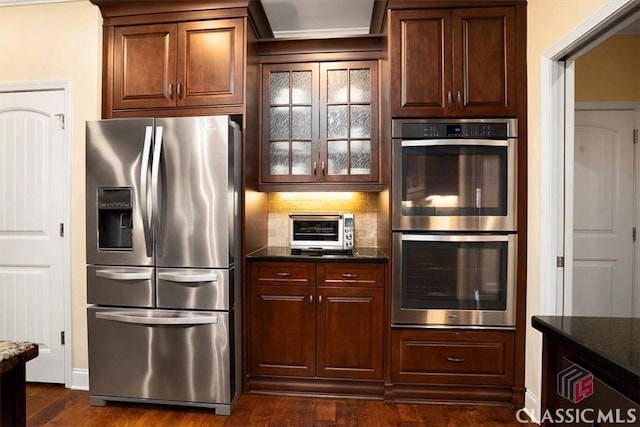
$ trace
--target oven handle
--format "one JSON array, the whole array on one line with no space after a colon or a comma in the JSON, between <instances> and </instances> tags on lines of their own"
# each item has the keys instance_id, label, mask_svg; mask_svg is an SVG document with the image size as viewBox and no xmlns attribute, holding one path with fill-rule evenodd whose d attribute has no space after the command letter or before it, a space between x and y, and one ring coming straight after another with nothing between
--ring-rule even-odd
<instances>
[{"instance_id":1,"label":"oven handle","mask_svg":"<svg viewBox=\"0 0 640 427\"><path fill-rule=\"evenodd\" d=\"M181 317L175 317L172 312L166 317L146 316L144 312L139 313L133 312L119 312L102 312L96 313L96 318L98 319L114 321L124 323L150 325L193 325L216 324L218 323L218 317L214 315L196 315Z\"/></svg>"},{"instance_id":2,"label":"oven handle","mask_svg":"<svg viewBox=\"0 0 640 427\"><path fill-rule=\"evenodd\" d=\"M486 146L505 147L509 146L509 140L483 139L419 139L413 140L401 140L401 147L413 147L436 146Z\"/></svg>"},{"instance_id":3,"label":"oven handle","mask_svg":"<svg viewBox=\"0 0 640 427\"><path fill-rule=\"evenodd\" d=\"M512 237L508 234L502 235L444 235L418 234L406 234L402 233L402 241L413 241L436 242L483 242L492 241L490 242L499 241L510 241Z\"/></svg>"}]
</instances>

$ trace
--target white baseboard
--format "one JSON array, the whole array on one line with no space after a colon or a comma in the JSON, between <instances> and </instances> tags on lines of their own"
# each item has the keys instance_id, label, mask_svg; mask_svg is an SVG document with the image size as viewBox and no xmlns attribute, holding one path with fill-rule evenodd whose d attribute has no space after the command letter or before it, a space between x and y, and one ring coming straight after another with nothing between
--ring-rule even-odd
<instances>
[{"instance_id":1,"label":"white baseboard","mask_svg":"<svg viewBox=\"0 0 640 427\"><path fill-rule=\"evenodd\" d=\"M88 369L73 369L72 374L72 383L70 387L71 389L76 390L89 391L89 374Z\"/></svg>"},{"instance_id":2,"label":"white baseboard","mask_svg":"<svg viewBox=\"0 0 640 427\"><path fill-rule=\"evenodd\" d=\"M536 395L527 390L525 393L525 403L524 410L531 421L537 424L540 424L539 413L540 409L540 405L538 399Z\"/></svg>"}]
</instances>

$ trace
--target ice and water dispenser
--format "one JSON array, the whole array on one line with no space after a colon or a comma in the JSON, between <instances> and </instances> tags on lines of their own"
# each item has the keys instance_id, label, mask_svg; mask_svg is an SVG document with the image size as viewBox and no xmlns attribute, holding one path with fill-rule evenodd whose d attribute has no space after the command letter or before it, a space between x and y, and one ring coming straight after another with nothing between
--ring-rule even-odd
<instances>
[{"instance_id":1,"label":"ice and water dispenser","mask_svg":"<svg viewBox=\"0 0 640 427\"><path fill-rule=\"evenodd\" d=\"M132 250L132 189L129 187L100 187L98 191L98 242L99 250Z\"/></svg>"}]
</instances>

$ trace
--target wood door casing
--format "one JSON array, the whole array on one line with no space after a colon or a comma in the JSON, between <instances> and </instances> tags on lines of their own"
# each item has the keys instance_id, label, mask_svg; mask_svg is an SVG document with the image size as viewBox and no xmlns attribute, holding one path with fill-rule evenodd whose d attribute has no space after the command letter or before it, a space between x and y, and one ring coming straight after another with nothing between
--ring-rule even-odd
<instances>
[{"instance_id":1,"label":"wood door casing","mask_svg":"<svg viewBox=\"0 0 640 427\"><path fill-rule=\"evenodd\" d=\"M116 27L114 31L114 54L113 105L114 109L142 108L161 108L175 106L175 101L170 93L170 85L175 85L176 73L177 28L175 24L156 24L132 26Z\"/></svg>"}]
</instances>

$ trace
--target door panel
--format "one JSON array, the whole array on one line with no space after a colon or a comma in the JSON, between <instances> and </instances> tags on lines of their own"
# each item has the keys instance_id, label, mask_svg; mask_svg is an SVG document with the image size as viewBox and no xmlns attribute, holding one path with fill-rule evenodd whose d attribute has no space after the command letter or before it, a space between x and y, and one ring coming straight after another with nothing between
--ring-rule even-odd
<instances>
[{"instance_id":1,"label":"door panel","mask_svg":"<svg viewBox=\"0 0 640 427\"><path fill-rule=\"evenodd\" d=\"M453 12L454 64L454 97L457 108L463 111L465 115L474 114L502 116L506 114L515 115L516 110L515 87L515 25L514 8L502 8L470 9Z\"/></svg>"},{"instance_id":2,"label":"door panel","mask_svg":"<svg viewBox=\"0 0 640 427\"><path fill-rule=\"evenodd\" d=\"M228 268L233 261L232 255L234 200L233 176L233 145L229 138L229 120L227 116L211 117L173 118L156 119L157 129L162 129L161 167L158 200L159 212L154 212L154 218L160 226L160 230L156 230L156 264L161 267Z\"/></svg>"},{"instance_id":3,"label":"door panel","mask_svg":"<svg viewBox=\"0 0 640 427\"><path fill-rule=\"evenodd\" d=\"M393 47L391 51L392 75L392 115L399 116L453 115L453 111L449 108L448 99L452 84L451 34L451 17L448 11L413 10L393 12L391 26Z\"/></svg>"},{"instance_id":4,"label":"door panel","mask_svg":"<svg viewBox=\"0 0 640 427\"><path fill-rule=\"evenodd\" d=\"M64 207L68 202L64 171L68 164L65 155L64 131L56 114L64 112L64 90L4 93L0 95L0 212L0 340L35 341L39 346L39 356L27 364L27 381L65 383L65 355L60 333L64 330L65 290L65 265L69 257L59 226L65 221Z\"/></svg>"},{"instance_id":5,"label":"door panel","mask_svg":"<svg viewBox=\"0 0 640 427\"><path fill-rule=\"evenodd\" d=\"M314 289L310 287L266 286L254 286L250 287L250 346L251 350L250 361L252 374L279 375L315 376L316 370L315 345L315 316Z\"/></svg>"},{"instance_id":6,"label":"door panel","mask_svg":"<svg viewBox=\"0 0 640 427\"><path fill-rule=\"evenodd\" d=\"M382 289L332 288L319 288L318 293L317 358L318 362L317 375L327 377L375 379L380 379L383 375L383 316L384 310Z\"/></svg>"},{"instance_id":7,"label":"door panel","mask_svg":"<svg viewBox=\"0 0 640 427\"><path fill-rule=\"evenodd\" d=\"M89 307L87 311L88 319L90 386L92 396L104 397L113 396L126 398L198 403L213 403L230 404L234 393L230 372L233 353L230 349L229 336L233 336L233 326L227 312L189 312L154 310L101 308Z\"/></svg>"},{"instance_id":8,"label":"door panel","mask_svg":"<svg viewBox=\"0 0 640 427\"><path fill-rule=\"evenodd\" d=\"M145 203L150 208L149 201L143 198L141 179L144 146L147 133L151 134L154 119L113 119L111 120L87 122L86 160L87 164L86 183L87 196L86 201L86 226L87 232L86 247L88 264L144 266L152 265L153 257L147 251L142 211ZM100 241L101 233L118 233L122 231L123 217L119 216L117 210L106 209L99 215L98 203L101 188L106 188L110 190L119 189L130 192L130 217L131 243L122 249L116 249L114 244L107 248ZM105 215L115 213L113 219Z\"/></svg>"},{"instance_id":9,"label":"door panel","mask_svg":"<svg viewBox=\"0 0 640 427\"><path fill-rule=\"evenodd\" d=\"M576 120L574 158L574 190L573 281L570 292L572 304L569 311L574 315L613 316L631 316L633 308L633 256L634 246L632 235L634 224L634 177L632 132L634 116L632 110L624 111L576 111Z\"/></svg>"},{"instance_id":10,"label":"door panel","mask_svg":"<svg viewBox=\"0 0 640 427\"><path fill-rule=\"evenodd\" d=\"M244 50L243 33L243 19L230 19L177 24L180 43L178 58L179 89L177 102L179 106L186 106L216 104L241 104L243 99L243 54Z\"/></svg>"},{"instance_id":11,"label":"door panel","mask_svg":"<svg viewBox=\"0 0 640 427\"><path fill-rule=\"evenodd\" d=\"M114 60L114 89L113 109L167 107L175 106L174 94L176 78L177 25L173 24L159 24L153 25L115 27Z\"/></svg>"}]
</instances>

